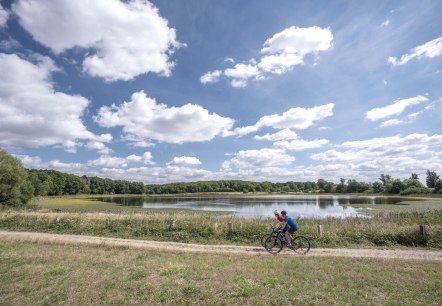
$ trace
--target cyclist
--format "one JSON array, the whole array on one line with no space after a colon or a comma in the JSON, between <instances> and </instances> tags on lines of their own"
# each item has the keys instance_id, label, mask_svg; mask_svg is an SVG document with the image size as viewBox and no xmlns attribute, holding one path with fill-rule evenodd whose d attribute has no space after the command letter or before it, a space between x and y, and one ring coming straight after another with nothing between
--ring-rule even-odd
<instances>
[{"instance_id":1,"label":"cyclist","mask_svg":"<svg viewBox=\"0 0 442 306\"><path fill-rule=\"evenodd\" d=\"M274 212L275 218L276 216L277 221L273 227L280 227L282 223L284 220L284 218L278 210L275 210Z\"/></svg>"},{"instance_id":2,"label":"cyclist","mask_svg":"<svg viewBox=\"0 0 442 306\"><path fill-rule=\"evenodd\" d=\"M284 210L280 212L282 213L281 214L284 218L283 225L282 223L283 232L285 235L288 245L291 246L293 242L291 236L298 228L298 224L296 222L292 217L288 216L286 211Z\"/></svg>"}]
</instances>

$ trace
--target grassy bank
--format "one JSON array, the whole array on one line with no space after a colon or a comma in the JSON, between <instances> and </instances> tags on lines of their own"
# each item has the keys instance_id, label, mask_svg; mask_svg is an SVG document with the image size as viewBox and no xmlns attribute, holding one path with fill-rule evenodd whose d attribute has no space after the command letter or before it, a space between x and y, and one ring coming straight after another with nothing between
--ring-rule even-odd
<instances>
[{"instance_id":1,"label":"grassy bank","mask_svg":"<svg viewBox=\"0 0 442 306\"><path fill-rule=\"evenodd\" d=\"M269 231L269 225L274 219L245 219L215 218L197 213L185 212L161 213L150 211L141 213L75 212L27 211L13 211L8 210L0 212L0 229L20 231L29 231L76 234L168 241L201 243L206 244L228 244L259 245L261 236ZM381 215L371 218L353 218L303 219L299 220L300 226L299 234L306 235L312 239L313 247L363 247L386 246L416 246L438 248L442 248L442 213L435 211L427 212L411 212ZM228 235L228 223L232 223L234 232L232 236ZM426 225L426 234L421 236L419 229L422 224ZM320 237L317 229L319 224L322 225L323 233ZM173 230L168 230L172 219L174 226Z\"/></svg>"},{"instance_id":2,"label":"grassy bank","mask_svg":"<svg viewBox=\"0 0 442 306\"><path fill-rule=\"evenodd\" d=\"M14 242L2 240L0 244L0 299L2 305L101 305L236 305L240 304L259 305L278 305L283 304L306 305L436 305L442 298L442 273L439 262L430 262L395 260L332 258L293 256L278 256L204 255L151 251L137 249Z\"/></svg>"}]
</instances>

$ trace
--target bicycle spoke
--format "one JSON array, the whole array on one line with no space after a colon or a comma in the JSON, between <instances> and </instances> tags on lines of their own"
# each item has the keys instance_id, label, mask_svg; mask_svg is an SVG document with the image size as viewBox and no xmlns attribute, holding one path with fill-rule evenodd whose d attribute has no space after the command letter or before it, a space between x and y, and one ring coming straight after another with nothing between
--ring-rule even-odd
<instances>
[{"instance_id":1,"label":"bicycle spoke","mask_svg":"<svg viewBox=\"0 0 442 306\"><path fill-rule=\"evenodd\" d=\"M293 241L294 245L293 246L293 250L299 254L306 254L310 249L310 241L305 237L301 236L297 236Z\"/></svg>"},{"instance_id":2,"label":"bicycle spoke","mask_svg":"<svg viewBox=\"0 0 442 306\"><path fill-rule=\"evenodd\" d=\"M270 236L266 239L265 243L265 247L268 252L272 254L276 254L280 252L283 246L282 241L277 237L273 236Z\"/></svg>"}]
</instances>

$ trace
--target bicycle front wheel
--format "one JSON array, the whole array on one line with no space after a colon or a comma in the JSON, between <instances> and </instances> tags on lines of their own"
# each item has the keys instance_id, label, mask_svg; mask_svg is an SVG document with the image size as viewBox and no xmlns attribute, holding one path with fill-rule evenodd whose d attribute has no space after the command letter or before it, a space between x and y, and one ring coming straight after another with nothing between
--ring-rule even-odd
<instances>
[{"instance_id":1,"label":"bicycle front wheel","mask_svg":"<svg viewBox=\"0 0 442 306\"><path fill-rule=\"evenodd\" d=\"M268 252L272 254L276 254L280 252L282 250L283 246L283 242L278 237L274 236L269 236L265 241L265 248Z\"/></svg>"},{"instance_id":2,"label":"bicycle front wheel","mask_svg":"<svg viewBox=\"0 0 442 306\"><path fill-rule=\"evenodd\" d=\"M303 236L298 236L293 239L293 250L297 253L302 255L307 253L310 249L310 243L309 239Z\"/></svg>"}]
</instances>

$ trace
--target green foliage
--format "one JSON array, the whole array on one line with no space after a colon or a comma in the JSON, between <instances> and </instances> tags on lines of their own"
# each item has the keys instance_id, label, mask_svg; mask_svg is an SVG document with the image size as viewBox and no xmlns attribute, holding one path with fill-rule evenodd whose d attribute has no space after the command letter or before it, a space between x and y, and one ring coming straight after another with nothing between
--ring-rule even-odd
<instances>
[{"instance_id":1,"label":"green foliage","mask_svg":"<svg viewBox=\"0 0 442 306\"><path fill-rule=\"evenodd\" d=\"M32 184L27 179L27 174L20 161L12 156L2 149L0 149L0 203L11 206L21 206L26 204L32 198L33 192Z\"/></svg>"},{"instance_id":2,"label":"green foliage","mask_svg":"<svg viewBox=\"0 0 442 306\"><path fill-rule=\"evenodd\" d=\"M427 170L426 175L427 175L426 180L426 184L428 188L435 188L436 186L440 180L439 176L433 171Z\"/></svg>"}]
</instances>

